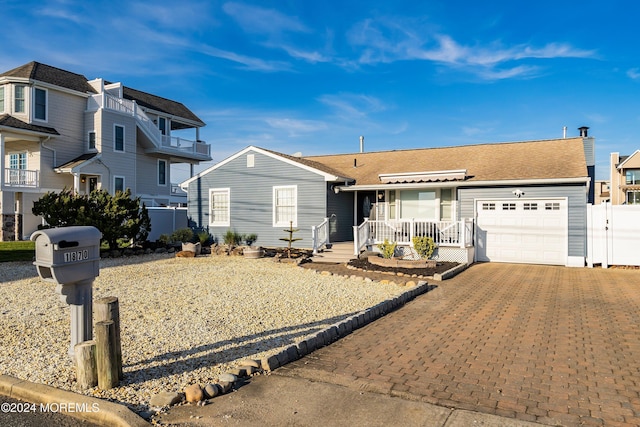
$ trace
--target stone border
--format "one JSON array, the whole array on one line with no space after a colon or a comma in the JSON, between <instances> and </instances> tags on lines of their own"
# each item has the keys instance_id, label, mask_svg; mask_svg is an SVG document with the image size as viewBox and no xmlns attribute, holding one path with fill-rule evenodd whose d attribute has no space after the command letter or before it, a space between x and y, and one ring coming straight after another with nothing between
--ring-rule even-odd
<instances>
[{"instance_id":1,"label":"stone border","mask_svg":"<svg viewBox=\"0 0 640 427\"><path fill-rule=\"evenodd\" d=\"M440 281L448 279L455 276L469 267L471 265L466 263L464 264L460 264L442 273L438 273L434 274L433 279L433 280Z\"/></svg>"},{"instance_id":2,"label":"stone border","mask_svg":"<svg viewBox=\"0 0 640 427\"><path fill-rule=\"evenodd\" d=\"M368 309L362 311L330 326L314 334L297 344L291 345L282 350L278 353L261 360L261 369L268 371L272 371L278 368L303 357L339 339L395 310L409 301L422 294L428 292L431 288L426 281L419 281L417 285L411 289L392 299L384 301Z\"/></svg>"}]
</instances>

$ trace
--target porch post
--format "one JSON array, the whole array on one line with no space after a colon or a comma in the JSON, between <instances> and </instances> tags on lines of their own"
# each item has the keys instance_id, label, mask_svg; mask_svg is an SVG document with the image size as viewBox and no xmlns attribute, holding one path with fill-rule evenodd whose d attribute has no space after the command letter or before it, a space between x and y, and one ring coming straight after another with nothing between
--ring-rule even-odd
<instances>
[{"instance_id":1,"label":"porch post","mask_svg":"<svg viewBox=\"0 0 640 427\"><path fill-rule=\"evenodd\" d=\"M317 242L318 238L317 226L313 225L311 228L312 234L312 239L313 255L319 254L318 253L318 246Z\"/></svg>"},{"instance_id":2,"label":"porch post","mask_svg":"<svg viewBox=\"0 0 640 427\"><path fill-rule=\"evenodd\" d=\"M415 235L415 218L411 218L411 224L409 236L409 246L412 247L413 247L413 238Z\"/></svg>"},{"instance_id":3,"label":"porch post","mask_svg":"<svg viewBox=\"0 0 640 427\"><path fill-rule=\"evenodd\" d=\"M460 245L461 249L466 247L466 239L467 235L466 230L466 221L465 219L461 219L458 223L458 229Z\"/></svg>"},{"instance_id":4,"label":"porch post","mask_svg":"<svg viewBox=\"0 0 640 427\"><path fill-rule=\"evenodd\" d=\"M79 192L80 186L80 175L79 173L75 173L73 174L74 186L74 192L76 195L81 193Z\"/></svg>"},{"instance_id":5,"label":"porch post","mask_svg":"<svg viewBox=\"0 0 640 427\"><path fill-rule=\"evenodd\" d=\"M4 134L0 132L0 192L2 192L2 190L5 184L5 173L6 175L5 166L5 141Z\"/></svg>"},{"instance_id":6,"label":"porch post","mask_svg":"<svg viewBox=\"0 0 640 427\"><path fill-rule=\"evenodd\" d=\"M359 248L358 231L358 227L359 226L355 225L351 227L353 227L354 245L354 254L355 256L359 255Z\"/></svg>"}]
</instances>

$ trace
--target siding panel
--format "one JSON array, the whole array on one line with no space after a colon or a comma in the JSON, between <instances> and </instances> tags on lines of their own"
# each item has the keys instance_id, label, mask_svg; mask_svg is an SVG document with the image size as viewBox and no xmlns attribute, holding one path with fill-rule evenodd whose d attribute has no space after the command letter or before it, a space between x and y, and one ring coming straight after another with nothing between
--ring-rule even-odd
<instances>
[{"instance_id":1,"label":"siding panel","mask_svg":"<svg viewBox=\"0 0 640 427\"><path fill-rule=\"evenodd\" d=\"M255 166L251 168L247 167L246 154L241 156L202 176L190 183L188 193L188 216L201 228L209 225L209 188L230 188L231 210L231 227L210 227L209 230L220 242L225 232L229 229L242 234L255 233L259 236L256 245L269 246L285 246L287 243L278 239L287 237L283 226L273 227L273 186L297 185L297 201L298 205L297 216L299 232L295 233L294 237L304 239L294 243L294 247L311 248L311 227L322 222L326 214L326 185L324 178L314 173L257 152L248 152L255 155Z\"/></svg>"}]
</instances>

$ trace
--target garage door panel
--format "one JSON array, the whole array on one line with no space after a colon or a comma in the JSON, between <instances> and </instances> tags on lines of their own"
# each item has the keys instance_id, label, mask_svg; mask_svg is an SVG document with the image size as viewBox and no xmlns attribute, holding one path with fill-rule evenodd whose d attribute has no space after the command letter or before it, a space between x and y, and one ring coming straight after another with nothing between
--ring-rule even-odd
<instances>
[{"instance_id":1,"label":"garage door panel","mask_svg":"<svg viewBox=\"0 0 640 427\"><path fill-rule=\"evenodd\" d=\"M477 202L477 220L478 242L476 251L478 261L528 263L539 263L565 265L568 233L567 228L567 215L566 200L519 200L515 202L493 201ZM488 204L495 204L495 210L483 209Z\"/></svg>"}]
</instances>

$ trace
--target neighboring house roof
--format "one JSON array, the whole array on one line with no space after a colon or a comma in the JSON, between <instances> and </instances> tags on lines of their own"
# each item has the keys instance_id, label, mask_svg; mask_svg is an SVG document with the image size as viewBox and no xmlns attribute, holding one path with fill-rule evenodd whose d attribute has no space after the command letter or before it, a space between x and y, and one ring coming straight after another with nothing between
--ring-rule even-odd
<instances>
[{"instance_id":1,"label":"neighboring house roof","mask_svg":"<svg viewBox=\"0 0 640 427\"><path fill-rule=\"evenodd\" d=\"M617 166L618 169L622 169L626 167L630 167L626 164L629 163L635 163L631 161L634 159L639 152L640 154L640 150L636 150L634 153L628 156L620 156L619 160L619 164ZM630 166L632 167L636 166L634 165L635 166Z\"/></svg>"},{"instance_id":2,"label":"neighboring house roof","mask_svg":"<svg viewBox=\"0 0 640 427\"><path fill-rule=\"evenodd\" d=\"M521 142L472 145L453 147L415 149L304 157L304 160L319 163L355 180L357 186L382 184L380 175L400 175L409 173L431 175L429 172L466 171L464 182L525 180L580 179L588 177L582 137L574 138ZM443 174L447 180L451 180L452 174Z\"/></svg>"},{"instance_id":3,"label":"neighboring house roof","mask_svg":"<svg viewBox=\"0 0 640 427\"><path fill-rule=\"evenodd\" d=\"M0 76L25 78L51 84L84 93L97 93L88 83L86 77L80 74L74 73L51 66L33 61L29 63L3 73Z\"/></svg>"},{"instance_id":4,"label":"neighboring house roof","mask_svg":"<svg viewBox=\"0 0 640 427\"><path fill-rule=\"evenodd\" d=\"M43 126L29 124L18 119L8 114L4 114L0 116L0 128L8 128L27 131L35 132L44 134L55 135L60 135L54 128Z\"/></svg>"},{"instance_id":5,"label":"neighboring house roof","mask_svg":"<svg viewBox=\"0 0 640 427\"><path fill-rule=\"evenodd\" d=\"M196 125L204 127L205 123L186 107L182 103L164 98L134 89L124 86L123 87L123 98L136 101L140 106L170 115L192 121ZM172 129L182 129L188 127L182 125L178 122L171 121Z\"/></svg>"},{"instance_id":6,"label":"neighboring house roof","mask_svg":"<svg viewBox=\"0 0 640 427\"><path fill-rule=\"evenodd\" d=\"M55 168L56 170L65 171L70 170L96 157L97 153L87 153L79 156Z\"/></svg>"},{"instance_id":7,"label":"neighboring house roof","mask_svg":"<svg viewBox=\"0 0 640 427\"><path fill-rule=\"evenodd\" d=\"M348 175L335 169L320 162L314 161L304 157L296 156L289 155L266 149L261 149L272 154L283 158L288 160L308 167L325 173L336 177L340 180L351 180Z\"/></svg>"}]
</instances>

